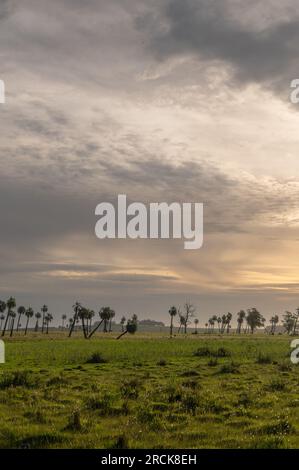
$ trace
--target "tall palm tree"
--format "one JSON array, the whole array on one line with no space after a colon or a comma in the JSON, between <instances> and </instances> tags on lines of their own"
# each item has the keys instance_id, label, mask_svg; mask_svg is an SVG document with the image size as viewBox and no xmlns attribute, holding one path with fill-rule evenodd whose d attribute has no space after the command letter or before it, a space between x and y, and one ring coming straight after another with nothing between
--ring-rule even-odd
<instances>
[{"instance_id":1,"label":"tall palm tree","mask_svg":"<svg viewBox=\"0 0 299 470\"><path fill-rule=\"evenodd\" d=\"M39 326L39 320L42 316L40 312L37 312L35 315L36 320L35 331L36 332L38 332Z\"/></svg>"},{"instance_id":2,"label":"tall palm tree","mask_svg":"<svg viewBox=\"0 0 299 470\"><path fill-rule=\"evenodd\" d=\"M47 305L43 305L42 309L41 307L42 317L42 333L44 333L45 319L45 315L46 315L48 311L48 307Z\"/></svg>"},{"instance_id":3,"label":"tall palm tree","mask_svg":"<svg viewBox=\"0 0 299 470\"><path fill-rule=\"evenodd\" d=\"M104 322L104 328L103 330L106 334L107 330L107 326L109 321L111 317L111 312L113 312L113 310L109 307L103 307L100 311L99 313L100 317Z\"/></svg>"},{"instance_id":4,"label":"tall palm tree","mask_svg":"<svg viewBox=\"0 0 299 470\"><path fill-rule=\"evenodd\" d=\"M93 318L95 315L95 314L94 310L89 310L88 318L89 320L88 329L88 333L90 333L92 328L92 322Z\"/></svg>"},{"instance_id":5,"label":"tall palm tree","mask_svg":"<svg viewBox=\"0 0 299 470\"><path fill-rule=\"evenodd\" d=\"M49 330L49 325L50 323L53 319L53 317L51 313L47 313L45 316L46 328L46 334L48 334Z\"/></svg>"},{"instance_id":6,"label":"tall palm tree","mask_svg":"<svg viewBox=\"0 0 299 470\"><path fill-rule=\"evenodd\" d=\"M74 314L70 328L69 335L70 338L72 334L73 333L76 323L77 323L80 310L82 307L80 303L78 302L76 302L73 306Z\"/></svg>"},{"instance_id":7,"label":"tall palm tree","mask_svg":"<svg viewBox=\"0 0 299 470\"><path fill-rule=\"evenodd\" d=\"M115 311L113 310L112 309L110 313L109 324L109 332L113 331L112 330L112 320L115 316Z\"/></svg>"},{"instance_id":8,"label":"tall palm tree","mask_svg":"<svg viewBox=\"0 0 299 470\"><path fill-rule=\"evenodd\" d=\"M30 307L26 309L25 315L27 318L25 330L25 335L27 335L27 332L30 318L32 318L34 314L34 312L32 308Z\"/></svg>"},{"instance_id":9,"label":"tall palm tree","mask_svg":"<svg viewBox=\"0 0 299 470\"><path fill-rule=\"evenodd\" d=\"M7 312L4 327L2 332L2 336L4 336L6 331L8 320L9 319L11 310L16 307L16 303L15 298L11 297L7 300L6 304Z\"/></svg>"},{"instance_id":10,"label":"tall palm tree","mask_svg":"<svg viewBox=\"0 0 299 470\"><path fill-rule=\"evenodd\" d=\"M87 327L85 321L88 322L89 311L87 308L83 307L81 307L78 314L78 318L81 319L82 324L82 328L85 339L88 335L87 331Z\"/></svg>"},{"instance_id":11,"label":"tall palm tree","mask_svg":"<svg viewBox=\"0 0 299 470\"><path fill-rule=\"evenodd\" d=\"M177 308L174 306L172 306L169 310L169 312L168 312L170 316L171 320L170 327L170 338L172 338L173 334L173 320L175 316L176 316L178 312L177 313Z\"/></svg>"},{"instance_id":12,"label":"tall palm tree","mask_svg":"<svg viewBox=\"0 0 299 470\"><path fill-rule=\"evenodd\" d=\"M242 326L244 322L244 320L246 316L246 312L244 310L240 310L237 315L237 325L238 323L237 329L237 333L240 334L242 329Z\"/></svg>"},{"instance_id":13,"label":"tall palm tree","mask_svg":"<svg viewBox=\"0 0 299 470\"><path fill-rule=\"evenodd\" d=\"M127 333L134 334L137 330L138 322L137 315L134 314L131 319L130 318L127 322L125 331L120 334L116 339L119 339Z\"/></svg>"},{"instance_id":14,"label":"tall palm tree","mask_svg":"<svg viewBox=\"0 0 299 470\"><path fill-rule=\"evenodd\" d=\"M219 334L221 331L221 324L222 320L220 316L217 317L218 328Z\"/></svg>"},{"instance_id":15,"label":"tall palm tree","mask_svg":"<svg viewBox=\"0 0 299 470\"><path fill-rule=\"evenodd\" d=\"M124 326L126 321L126 317L124 316L122 316L120 323L121 325L121 329L123 333L124 331Z\"/></svg>"},{"instance_id":16,"label":"tall palm tree","mask_svg":"<svg viewBox=\"0 0 299 470\"><path fill-rule=\"evenodd\" d=\"M67 317L66 313L65 315L64 313L62 316L62 327L64 330L64 324Z\"/></svg>"},{"instance_id":17,"label":"tall palm tree","mask_svg":"<svg viewBox=\"0 0 299 470\"><path fill-rule=\"evenodd\" d=\"M19 331L21 316L24 315L26 310L24 306L19 306L17 310L18 316L17 327L17 331L16 329L17 333Z\"/></svg>"},{"instance_id":18,"label":"tall palm tree","mask_svg":"<svg viewBox=\"0 0 299 470\"><path fill-rule=\"evenodd\" d=\"M0 326L0 330L2 330L2 327L3 321L5 318L4 314L3 313L5 312L6 308L6 303L4 301L0 300L0 311L1 315L0 318L1 322Z\"/></svg>"},{"instance_id":19,"label":"tall palm tree","mask_svg":"<svg viewBox=\"0 0 299 470\"><path fill-rule=\"evenodd\" d=\"M10 314L11 321L10 330L10 334L11 338L13 336L14 324L16 316L16 313L13 311L11 311Z\"/></svg>"},{"instance_id":20,"label":"tall palm tree","mask_svg":"<svg viewBox=\"0 0 299 470\"><path fill-rule=\"evenodd\" d=\"M194 321L195 326L195 330L194 333L197 334L198 332L198 326L199 320L196 318Z\"/></svg>"}]
</instances>

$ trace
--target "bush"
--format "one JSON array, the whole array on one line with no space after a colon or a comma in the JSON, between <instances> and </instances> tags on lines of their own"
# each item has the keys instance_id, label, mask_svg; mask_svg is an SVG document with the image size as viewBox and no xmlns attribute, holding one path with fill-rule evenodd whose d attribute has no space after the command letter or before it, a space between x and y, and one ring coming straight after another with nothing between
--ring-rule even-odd
<instances>
[{"instance_id":1,"label":"bush","mask_svg":"<svg viewBox=\"0 0 299 470\"><path fill-rule=\"evenodd\" d=\"M86 363L93 364L103 364L108 362L106 358L104 358L100 352L95 352L87 359Z\"/></svg>"},{"instance_id":2,"label":"bush","mask_svg":"<svg viewBox=\"0 0 299 470\"><path fill-rule=\"evenodd\" d=\"M158 366L166 366L167 364L166 360L164 359L160 359L157 363Z\"/></svg>"}]
</instances>

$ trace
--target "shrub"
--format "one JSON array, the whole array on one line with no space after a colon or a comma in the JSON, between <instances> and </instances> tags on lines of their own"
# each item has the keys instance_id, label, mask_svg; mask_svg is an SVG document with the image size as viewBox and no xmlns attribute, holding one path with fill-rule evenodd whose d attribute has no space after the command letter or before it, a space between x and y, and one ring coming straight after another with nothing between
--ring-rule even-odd
<instances>
[{"instance_id":1,"label":"shrub","mask_svg":"<svg viewBox=\"0 0 299 470\"><path fill-rule=\"evenodd\" d=\"M166 360L164 359L160 359L157 363L158 366L166 366L167 364Z\"/></svg>"},{"instance_id":2,"label":"shrub","mask_svg":"<svg viewBox=\"0 0 299 470\"><path fill-rule=\"evenodd\" d=\"M207 347L200 347L202 348L198 348L193 354L194 356L199 357L213 357L218 358L229 357L231 356L231 352L225 348L223 347L221 347L216 350L212 350Z\"/></svg>"},{"instance_id":3,"label":"shrub","mask_svg":"<svg viewBox=\"0 0 299 470\"><path fill-rule=\"evenodd\" d=\"M95 352L87 359L86 363L93 364L103 364L108 362L106 358L104 358L100 352Z\"/></svg>"}]
</instances>

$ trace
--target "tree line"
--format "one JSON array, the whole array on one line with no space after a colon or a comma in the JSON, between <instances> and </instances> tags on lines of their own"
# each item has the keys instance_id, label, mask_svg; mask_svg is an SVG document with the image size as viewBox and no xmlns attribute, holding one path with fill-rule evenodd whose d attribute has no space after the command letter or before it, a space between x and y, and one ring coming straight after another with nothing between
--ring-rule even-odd
<instances>
[{"instance_id":1,"label":"tree line","mask_svg":"<svg viewBox=\"0 0 299 470\"><path fill-rule=\"evenodd\" d=\"M16 309L16 301L14 297L10 297L7 301L0 300L0 326L1 336L8 334L12 336L21 329L21 322L24 317L25 319L24 335L27 335L30 321L35 320L34 331L48 334L50 325L54 316L50 313L47 305L43 305L40 310L36 312L30 307L20 306ZM89 339L102 327L104 333L112 331L112 323L115 316L115 311L109 306L102 307L98 313L99 319L94 326L93 321L96 315L95 311L84 307L81 303L77 302L72 306L73 314L68 320L68 324L64 326L68 316L64 314L61 316L63 329L67 328L69 337L71 337L77 326L79 325L85 339ZM174 321L176 317L178 321L177 334L182 333L187 334L187 330L193 322L194 326L194 334L198 334L198 329L199 321L196 317L196 309L194 305L187 301L182 308L174 306L170 307L169 311L170 319L170 337L174 337L175 329ZM260 312L254 307L246 310L240 310L236 316L237 327L236 334L249 333L253 334L258 328L266 328L266 320ZM214 315L206 322L204 332L209 333L228 334L232 330L233 314L229 312L221 315ZM286 333L290 335L295 335L299 326L299 306L295 312L286 311L282 317L281 325ZM133 334L137 331L138 319L136 315L132 315L128 320L124 315L120 320L121 332L117 339L119 339L127 333ZM268 332L274 335L280 322L280 317L276 314L270 318Z\"/></svg>"}]
</instances>

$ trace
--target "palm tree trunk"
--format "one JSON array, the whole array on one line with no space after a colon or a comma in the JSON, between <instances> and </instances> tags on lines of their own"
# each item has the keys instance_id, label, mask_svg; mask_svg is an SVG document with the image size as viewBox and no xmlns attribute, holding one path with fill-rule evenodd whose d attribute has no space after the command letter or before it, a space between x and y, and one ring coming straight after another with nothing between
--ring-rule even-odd
<instances>
[{"instance_id":1,"label":"palm tree trunk","mask_svg":"<svg viewBox=\"0 0 299 470\"><path fill-rule=\"evenodd\" d=\"M49 322L47 322L47 325L46 334L48 334L49 328Z\"/></svg>"},{"instance_id":2,"label":"palm tree trunk","mask_svg":"<svg viewBox=\"0 0 299 470\"><path fill-rule=\"evenodd\" d=\"M173 316L171 316L170 332L170 338L172 338L173 334Z\"/></svg>"},{"instance_id":3,"label":"palm tree trunk","mask_svg":"<svg viewBox=\"0 0 299 470\"><path fill-rule=\"evenodd\" d=\"M16 331L18 332L19 330L20 322L21 314L19 314L18 318L17 327Z\"/></svg>"},{"instance_id":4,"label":"palm tree trunk","mask_svg":"<svg viewBox=\"0 0 299 470\"><path fill-rule=\"evenodd\" d=\"M39 328L38 321L37 319L35 327L35 332L38 332L38 326Z\"/></svg>"},{"instance_id":5,"label":"palm tree trunk","mask_svg":"<svg viewBox=\"0 0 299 470\"><path fill-rule=\"evenodd\" d=\"M45 320L44 322L45 318L45 314L43 312L42 321L42 333L44 333L44 326Z\"/></svg>"},{"instance_id":6,"label":"palm tree trunk","mask_svg":"<svg viewBox=\"0 0 299 470\"><path fill-rule=\"evenodd\" d=\"M119 335L116 339L118 340L119 339L127 333L127 330L124 331L124 332Z\"/></svg>"},{"instance_id":7,"label":"palm tree trunk","mask_svg":"<svg viewBox=\"0 0 299 470\"><path fill-rule=\"evenodd\" d=\"M6 331L8 321L10 313L10 310L8 310L5 321L4 327L2 332L2 336L4 336Z\"/></svg>"},{"instance_id":8,"label":"palm tree trunk","mask_svg":"<svg viewBox=\"0 0 299 470\"><path fill-rule=\"evenodd\" d=\"M12 337L13 333L14 325L14 318L12 321L10 333L10 337Z\"/></svg>"},{"instance_id":9,"label":"palm tree trunk","mask_svg":"<svg viewBox=\"0 0 299 470\"><path fill-rule=\"evenodd\" d=\"M78 316L78 310L76 309L73 320L73 322L72 322L69 334L69 336L70 338L74 330L75 326Z\"/></svg>"},{"instance_id":10,"label":"palm tree trunk","mask_svg":"<svg viewBox=\"0 0 299 470\"><path fill-rule=\"evenodd\" d=\"M25 335L27 335L27 331L29 322L29 317L28 315L27 319L25 331Z\"/></svg>"},{"instance_id":11,"label":"palm tree trunk","mask_svg":"<svg viewBox=\"0 0 299 470\"><path fill-rule=\"evenodd\" d=\"M103 320L101 320L97 326L92 330L88 337L89 340L98 329L100 327L103 322Z\"/></svg>"}]
</instances>

